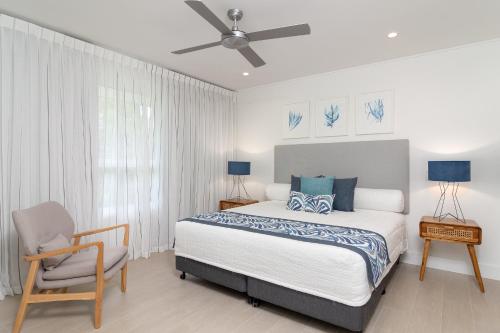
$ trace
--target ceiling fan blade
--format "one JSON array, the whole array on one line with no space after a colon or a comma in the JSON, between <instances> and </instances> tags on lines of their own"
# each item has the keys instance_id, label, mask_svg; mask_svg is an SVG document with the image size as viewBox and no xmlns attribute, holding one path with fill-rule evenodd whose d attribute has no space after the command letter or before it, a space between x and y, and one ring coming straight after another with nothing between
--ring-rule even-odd
<instances>
[{"instance_id":1,"label":"ceiling fan blade","mask_svg":"<svg viewBox=\"0 0 500 333\"><path fill-rule=\"evenodd\" d=\"M209 8L205 6L204 2L198 1L193 1L189 0L184 2L206 20L213 26L222 34L226 33L230 33L231 31Z\"/></svg>"},{"instance_id":2,"label":"ceiling fan blade","mask_svg":"<svg viewBox=\"0 0 500 333\"><path fill-rule=\"evenodd\" d=\"M310 34L311 30L308 24L298 24L300 25L295 25L284 27L248 33L246 35L250 41L258 41L272 39L290 37Z\"/></svg>"},{"instance_id":3,"label":"ceiling fan blade","mask_svg":"<svg viewBox=\"0 0 500 333\"><path fill-rule=\"evenodd\" d=\"M265 65L265 63L261 57L251 48L248 46L237 50L255 67L259 67Z\"/></svg>"},{"instance_id":4,"label":"ceiling fan blade","mask_svg":"<svg viewBox=\"0 0 500 333\"><path fill-rule=\"evenodd\" d=\"M221 45L221 42L219 41L217 42L209 43L196 46L184 49L178 50L171 52L174 54L182 54L200 50Z\"/></svg>"}]
</instances>

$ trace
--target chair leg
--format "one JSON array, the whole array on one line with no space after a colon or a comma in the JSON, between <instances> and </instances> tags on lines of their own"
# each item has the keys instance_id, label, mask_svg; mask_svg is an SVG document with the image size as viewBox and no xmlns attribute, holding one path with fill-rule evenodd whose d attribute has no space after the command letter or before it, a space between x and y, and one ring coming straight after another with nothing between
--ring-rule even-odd
<instances>
[{"instance_id":1,"label":"chair leg","mask_svg":"<svg viewBox=\"0 0 500 333\"><path fill-rule=\"evenodd\" d=\"M30 296L31 296L36 276L39 267L40 261L33 261L30 266L27 278L25 282L23 295L21 301L15 321L12 332L15 333L19 333L21 329L26 312L27 307Z\"/></svg>"},{"instance_id":2,"label":"chair leg","mask_svg":"<svg viewBox=\"0 0 500 333\"><path fill-rule=\"evenodd\" d=\"M99 248L96 267L96 289L95 302L94 325L95 329L101 328L102 318L102 302L103 298L104 280L103 257L102 243Z\"/></svg>"},{"instance_id":3,"label":"chair leg","mask_svg":"<svg viewBox=\"0 0 500 333\"><path fill-rule=\"evenodd\" d=\"M94 327L95 329L99 329L101 327L102 321L102 291L101 293L97 292L96 295L95 304L94 323Z\"/></svg>"},{"instance_id":4,"label":"chair leg","mask_svg":"<svg viewBox=\"0 0 500 333\"><path fill-rule=\"evenodd\" d=\"M126 292L127 284L127 264L125 264L123 268L121 270L121 290L122 292Z\"/></svg>"}]
</instances>

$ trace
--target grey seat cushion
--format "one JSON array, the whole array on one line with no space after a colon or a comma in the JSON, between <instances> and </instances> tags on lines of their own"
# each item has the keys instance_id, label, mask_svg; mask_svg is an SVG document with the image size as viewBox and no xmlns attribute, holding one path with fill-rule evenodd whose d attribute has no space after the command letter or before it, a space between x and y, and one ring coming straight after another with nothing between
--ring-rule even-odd
<instances>
[{"instance_id":1,"label":"grey seat cushion","mask_svg":"<svg viewBox=\"0 0 500 333\"><path fill-rule=\"evenodd\" d=\"M54 269L49 271L44 271L42 276L43 280L61 280L91 276L96 274L96 267L97 249L91 249L91 250L75 254L61 263L61 264ZM128 253L127 247L123 246L112 248L104 248L104 259L103 257L104 271L106 272L125 257Z\"/></svg>"},{"instance_id":2,"label":"grey seat cushion","mask_svg":"<svg viewBox=\"0 0 500 333\"><path fill-rule=\"evenodd\" d=\"M36 284L39 289L53 289L62 288L80 285L88 283L92 283L96 281L96 275L68 279L60 280L45 280L42 278L44 271L41 267L36 278ZM110 279L117 273L127 264L128 260L128 256L125 256L116 264L104 273L104 279L106 280Z\"/></svg>"}]
</instances>

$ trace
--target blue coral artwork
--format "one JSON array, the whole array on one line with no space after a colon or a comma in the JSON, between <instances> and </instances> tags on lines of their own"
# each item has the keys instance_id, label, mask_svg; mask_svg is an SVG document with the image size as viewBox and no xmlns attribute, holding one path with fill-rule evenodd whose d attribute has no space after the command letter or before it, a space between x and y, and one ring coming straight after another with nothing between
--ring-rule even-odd
<instances>
[{"instance_id":1,"label":"blue coral artwork","mask_svg":"<svg viewBox=\"0 0 500 333\"><path fill-rule=\"evenodd\" d=\"M361 135L366 134L386 134L394 132L394 91L382 91L360 95L358 98L356 110L356 133Z\"/></svg>"},{"instance_id":2,"label":"blue coral artwork","mask_svg":"<svg viewBox=\"0 0 500 333\"><path fill-rule=\"evenodd\" d=\"M380 98L373 101L365 103L365 112L367 116L367 118L373 121L380 123L382 122L384 115L384 104L383 99Z\"/></svg>"},{"instance_id":3,"label":"blue coral artwork","mask_svg":"<svg viewBox=\"0 0 500 333\"><path fill-rule=\"evenodd\" d=\"M299 126L302 120L303 116L301 113L292 111L289 111L288 126L290 131L294 130L298 126Z\"/></svg>"},{"instance_id":4,"label":"blue coral artwork","mask_svg":"<svg viewBox=\"0 0 500 333\"><path fill-rule=\"evenodd\" d=\"M304 138L309 136L309 102L302 102L293 104L285 105L283 111L283 137L287 139L290 138Z\"/></svg>"},{"instance_id":5,"label":"blue coral artwork","mask_svg":"<svg viewBox=\"0 0 500 333\"><path fill-rule=\"evenodd\" d=\"M317 137L337 136L347 135L348 129L347 116L348 118L348 97L338 98L316 102L315 114L316 134Z\"/></svg>"},{"instance_id":6,"label":"blue coral artwork","mask_svg":"<svg viewBox=\"0 0 500 333\"><path fill-rule=\"evenodd\" d=\"M325 108L323 115L324 115L324 126L331 128L333 128L334 124L339 120L340 116L339 106L338 105L330 104L329 107Z\"/></svg>"}]
</instances>

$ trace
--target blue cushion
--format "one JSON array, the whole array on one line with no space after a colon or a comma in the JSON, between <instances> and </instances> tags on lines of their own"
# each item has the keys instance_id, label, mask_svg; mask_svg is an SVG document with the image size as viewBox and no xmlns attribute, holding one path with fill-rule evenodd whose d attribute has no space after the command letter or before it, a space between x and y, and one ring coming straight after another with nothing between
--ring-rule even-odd
<instances>
[{"instance_id":1,"label":"blue cushion","mask_svg":"<svg viewBox=\"0 0 500 333\"><path fill-rule=\"evenodd\" d=\"M319 178L305 177L301 177L301 192L306 194L315 195L329 195L333 193L334 177L323 177Z\"/></svg>"},{"instance_id":2,"label":"blue cushion","mask_svg":"<svg viewBox=\"0 0 500 333\"><path fill-rule=\"evenodd\" d=\"M333 210L346 211L350 212L354 211L353 206L355 187L356 187L358 178L356 176L355 178L335 179L333 190L333 194L335 194L335 200L333 204Z\"/></svg>"},{"instance_id":3,"label":"blue cushion","mask_svg":"<svg viewBox=\"0 0 500 333\"><path fill-rule=\"evenodd\" d=\"M301 176L297 176L291 175L291 191L300 192L301 192ZM319 175L314 178L321 178L325 177L322 175Z\"/></svg>"},{"instance_id":4,"label":"blue cushion","mask_svg":"<svg viewBox=\"0 0 500 333\"><path fill-rule=\"evenodd\" d=\"M298 176L291 175L291 191L300 192L301 188L301 181L300 183L301 177L296 177Z\"/></svg>"}]
</instances>

